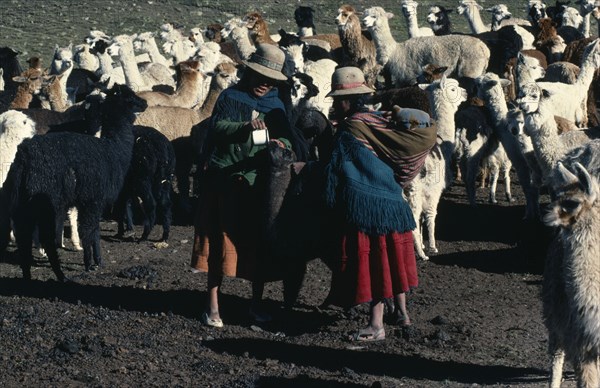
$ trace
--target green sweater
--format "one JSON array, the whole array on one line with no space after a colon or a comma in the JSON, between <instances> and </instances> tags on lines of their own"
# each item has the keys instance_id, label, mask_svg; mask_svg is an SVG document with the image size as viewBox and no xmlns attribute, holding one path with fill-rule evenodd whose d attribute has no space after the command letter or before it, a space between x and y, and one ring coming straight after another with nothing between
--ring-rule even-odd
<instances>
[{"instance_id":1,"label":"green sweater","mask_svg":"<svg viewBox=\"0 0 600 388\"><path fill-rule=\"evenodd\" d=\"M267 146L253 144L250 131L245 127L245 123L251 120L253 111L258 112L258 118L265 120L269 131L270 138L282 141L290 149L291 145L289 140L290 126L286 116L283 104L277 95L277 91L275 88L265 96L258 98L235 86L222 92L215 106L211 120L211 135L214 145L214 150L207 167L212 170L218 170L227 176L243 176L252 185L254 184L258 168L266 155L263 151Z\"/></svg>"}]
</instances>

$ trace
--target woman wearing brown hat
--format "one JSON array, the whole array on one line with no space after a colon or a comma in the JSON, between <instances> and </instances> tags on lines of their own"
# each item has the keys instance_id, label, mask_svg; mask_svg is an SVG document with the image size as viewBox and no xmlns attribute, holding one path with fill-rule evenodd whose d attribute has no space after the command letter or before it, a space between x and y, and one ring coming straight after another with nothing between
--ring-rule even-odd
<instances>
[{"instance_id":1,"label":"woman wearing brown hat","mask_svg":"<svg viewBox=\"0 0 600 388\"><path fill-rule=\"evenodd\" d=\"M252 318L258 321L268 320L269 316L258 312L256 304L261 300L263 284L261 273L257 272L257 252L261 226L260 202L255 185L258 164L268 141L275 142L282 147L290 147L290 126L287 120L283 103L278 96L276 84L288 78L281 73L285 56L278 47L270 45L258 45L256 51L247 62L243 77L238 84L223 91L217 101L211 119L209 138L214 149L207 163L199 207L195 222L195 232L191 267L197 271L208 272L208 305L202 317L203 322L209 326L223 327L218 302L219 289L224 275L253 280L253 302L250 310Z\"/></svg>"},{"instance_id":2,"label":"woman wearing brown hat","mask_svg":"<svg viewBox=\"0 0 600 388\"><path fill-rule=\"evenodd\" d=\"M363 73L357 67L344 67L336 70L332 77L332 90L329 94L334 100L335 117L339 124L331 160L326 171L326 198L329 205L339 212L343 226L340 242L339 261L333 277L331 297L340 305L353 305L370 302L370 317L368 326L357 331L350 339L360 341L373 341L385 339L384 319L384 300L394 298L397 306L396 316L399 324L410 325L410 320L406 307L405 293L418 285L418 281L412 234L415 224L411 209L403 198L401 185L411 180L419 171L427 154L435 143L435 129L423 128L399 129L379 112L370 112L364 106L367 96L374 91L366 86Z\"/></svg>"}]
</instances>

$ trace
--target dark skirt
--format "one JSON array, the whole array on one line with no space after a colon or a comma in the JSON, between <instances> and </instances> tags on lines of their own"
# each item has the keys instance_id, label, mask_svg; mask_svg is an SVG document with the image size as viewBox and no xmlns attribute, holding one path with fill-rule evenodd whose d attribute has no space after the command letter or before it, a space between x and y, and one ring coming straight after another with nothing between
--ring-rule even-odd
<instances>
[{"instance_id":1,"label":"dark skirt","mask_svg":"<svg viewBox=\"0 0 600 388\"><path fill-rule=\"evenodd\" d=\"M191 267L202 272L206 272L210 269L211 273L253 280L257 270L257 265L256 261L259 235L259 207L254 188L242 176L234 177L222 186L218 182L207 179L204 186L194 224L194 240L191 263Z\"/></svg>"},{"instance_id":2,"label":"dark skirt","mask_svg":"<svg viewBox=\"0 0 600 388\"><path fill-rule=\"evenodd\" d=\"M385 235L368 235L350 227L341 240L341 259L334 270L331 295L335 303L342 306L351 306L372 301L377 301L392 297L398 294L407 292L418 286L418 281L416 261L412 232L399 233L395 232Z\"/></svg>"}]
</instances>

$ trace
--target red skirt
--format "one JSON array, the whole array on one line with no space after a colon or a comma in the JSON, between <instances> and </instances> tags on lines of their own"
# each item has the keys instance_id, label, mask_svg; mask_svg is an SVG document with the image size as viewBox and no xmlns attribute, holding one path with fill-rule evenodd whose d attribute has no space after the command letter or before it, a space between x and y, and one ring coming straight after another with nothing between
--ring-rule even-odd
<instances>
[{"instance_id":1,"label":"red skirt","mask_svg":"<svg viewBox=\"0 0 600 388\"><path fill-rule=\"evenodd\" d=\"M418 279L412 232L399 233L395 232L385 235L372 236L359 231L350 229L341 239L341 259L339 263L338 272L334 271L332 285L332 295L337 304L344 306L350 306L372 301L382 300L406 292L418 286Z\"/></svg>"}]
</instances>

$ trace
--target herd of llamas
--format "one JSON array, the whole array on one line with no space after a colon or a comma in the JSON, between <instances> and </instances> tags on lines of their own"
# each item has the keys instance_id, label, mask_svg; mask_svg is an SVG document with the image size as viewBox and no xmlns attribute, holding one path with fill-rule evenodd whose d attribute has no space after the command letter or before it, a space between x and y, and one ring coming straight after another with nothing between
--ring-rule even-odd
<instances>
[{"instance_id":1,"label":"herd of llamas","mask_svg":"<svg viewBox=\"0 0 600 388\"><path fill-rule=\"evenodd\" d=\"M526 19L515 18L503 3L485 9L474 0L459 0L455 10L438 4L430 7L425 18L420 19L416 0L401 0L401 10L407 24L407 40L395 41L388 21L395 15L376 5L359 11L350 4L341 5L335 18L337 33L316 33L313 8L301 5L294 11L297 32L270 31L267 20L258 11L186 31L167 22L156 32L112 36L94 29L76 46L56 47L50 66L45 69L39 57L28 58L24 69L14 49L0 47L0 162L0 249L3 253L14 239L24 278L31 279L32 247L39 246L59 281L69 280L60 267L58 248L63 246L64 221L70 218L72 245L83 253L86 271L102 265L99 224L102 217L114 216L119 224L119 237L134 237L132 209L139 206L143 220L142 241L148 238L158 218L162 227L161 241L168 241L173 206L190 213L204 163L212 150L206 140L211 112L221 91L235 84L257 44L275 44L286 53L284 71L289 80L278 88L296 136L293 155L289 155L276 166L289 171L292 160L326 162L335 130L328 118L333 103L328 94L332 72L339 66L357 66L363 71L367 84L377 90L368 102L373 109L413 108L428 113L439 137L419 175L403 189L416 220L414 251L422 261L437 252L435 233L438 204L443 192L458 178L464 181L469 202L476 204L477 177L489 178L489 201L497 204L496 187L500 174L505 178L505 201L512 201L510 171L514 169L526 199L525 217L557 228L546 259L542 297L552 361L550 386L560 387L564 359L574 364L579 387L600 386L600 201L600 120L596 104L600 63L600 41L591 30L592 18L600 23L600 9L593 0L578 0L578 9L560 1L547 5L541 0L528 0ZM297 233L308 225L327 225L320 210L319 185L301 174L281 182L268 182L279 201L270 217L273 240L301 236L290 262L295 263L285 303L294 303L308 260L324 255L317 244L327 233L326 228L313 228L313 233ZM471 34L453 33L451 18L465 17ZM551 202L544 213L540 209L540 190L549 192ZM294 191L293 201L282 194Z\"/></svg>"}]
</instances>

